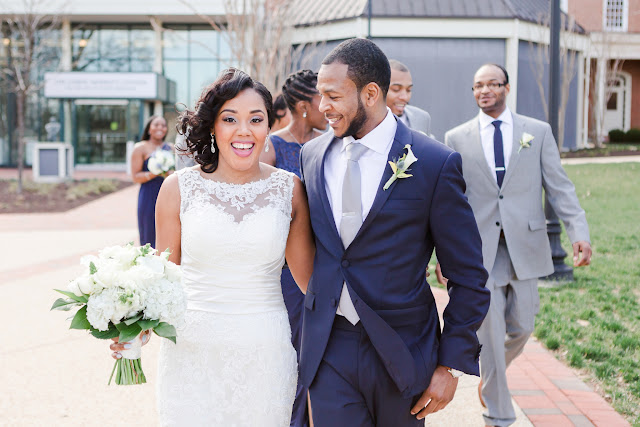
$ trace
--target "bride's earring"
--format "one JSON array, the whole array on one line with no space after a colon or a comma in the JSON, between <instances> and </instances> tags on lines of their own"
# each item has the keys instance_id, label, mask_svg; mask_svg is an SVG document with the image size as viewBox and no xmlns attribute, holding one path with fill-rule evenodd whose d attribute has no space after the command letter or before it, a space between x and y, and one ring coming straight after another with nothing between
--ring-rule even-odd
<instances>
[{"instance_id":1,"label":"bride's earring","mask_svg":"<svg viewBox=\"0 0 640 427\"><path fill-rule=\"evenodd\" d=\"M215 145L215 138L213 133L211 133L211 152L214 153L216 152Z\"/></svg>"},{"instance_id":2,"label":"bride's earring","mask_svg":"<svg viewBox=\"0 0 640 427\"><path fill-rule=\"evenodd\" d=\"M307 111L303 112L303 118L306 118L307 116L307 112L305 112Z\"/></svg>"},{"instance_id":3,"label":"bride's earring","mask_svg":"<svg viewBox=\"0 0 640 427\"><path fill-rule=\"evenodd\" d=\"M265 140L265 153L269 152L269 136L267 136L267 138Z\"/></svg>"}]
</instances>

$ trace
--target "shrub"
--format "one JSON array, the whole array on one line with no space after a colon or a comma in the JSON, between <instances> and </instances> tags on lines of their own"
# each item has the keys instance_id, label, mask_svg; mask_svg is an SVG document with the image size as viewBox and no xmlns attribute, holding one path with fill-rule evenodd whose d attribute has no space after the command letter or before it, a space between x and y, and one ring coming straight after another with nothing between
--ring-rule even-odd
<instances>
[{"instance_id":1,"label":"shrub","mask_svg":"<svg viewBox=\"0 0 640 427\"><path fill-rule=\"evenodd\" d=\"M609 142L624 142L626 137L626 132L620 129L614 129L609 131L608 136L609 134Z\"/></svg>"},{"instance_id":2,"label":"shrub","mask_svg":"<svg viewBox=\"0 0 640 427\"><path fill-rule=\"evenodd\" d=\"M625 142L632 143L640 143L640 129L636 128L631 128L626 132L625 137Z\"/></svg>"}]
</instances>

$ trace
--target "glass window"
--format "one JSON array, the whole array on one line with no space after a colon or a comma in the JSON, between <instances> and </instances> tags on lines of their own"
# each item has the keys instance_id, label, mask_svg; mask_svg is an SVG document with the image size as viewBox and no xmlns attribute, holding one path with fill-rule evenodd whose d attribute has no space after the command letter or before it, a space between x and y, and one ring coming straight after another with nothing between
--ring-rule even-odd
<instances>
[{"instance_id":1,"label":"glass window","mask_svg":"<svg viewBox=\"0 0 640 427\"><path fill-rule=\"evenodd\" d=\"M97 71L97 65L95 63L99 57L99 48L98 31L96 27L89 27L87 28L78 28L72 32L72 43L73 69L77 71Z\"/></svg>"},{"instance_id":2,"label":"glass window","mask_svg":"<svg viewBox=\"0 0 640 427\"><path fill-rule=\"evenodd\" d=\"M155 33L153 29L132 28L130 32L130 48L131 50L130 54L133 62L140 59L149 59L153 60L155 56Z\"/></svg>"},{"instance_id":3,"label":"glass window","mask_svg":"<svg viewBox=\"0 0 640 427\"><path fill-rule=\"evenodd\" d=\"M139 59L134 56L131 61L131 67L130 71L135 72L152 72L153 70L154 63L153 59Z\"/></svg>"},{"instance_id":4,"label":"glass window","mask_svg":"<svg viewBox=\"0 0 640 427\"><path fill-rule=\"evenodd\" d=\"M232 58L231 48L229 44L229 40L227 35L222 34L219 38L219 58L225 60L223 59L228 59Z\"/></svg>"},{"instance_id":5,"label":"glass window","mask_svg":"<svg viewBox=\"0 0 640 427\"><path fill-rule=\"evenodd\" d=\"M100 54L101 58L128 58L130 53L129 50L129 33L126 28L113 29L105 28L100 29Z\"/></svg>"},{"instance_id":6,"label":"glass window","mask_svg":"<svg viewBox=\"0 0 640 427\"><path fill-rule=\"evenodd\" d=\"M176 103L183 103L191 107L189 92L189 76L188 61L184 60L164 60L164 75L169 79L176 83Z\"/></svg>"},{"instance_id":7,"label":"glass window","mask_svg":"<svg viewBox=\"0 0 640 427\"><path fill-rule=\"evenodd\" d=\"M190 36L191 47L190 56L193 59L218 59L218 32L211 29L192 29Z\"/></svg>"},{"instance_id":8,"label":"glass window","mask_svg":"<svg viewBox=\"0 0 640 427\"><path fill-rule=\"evenodd\" d=\"M189 56L189 31L183 28L167 28L163 33L163 54L165 59L173 59L180 58L187 59Z\"/></svg>"},{"instance_id":9,"label":"glass window","mask_svg":"<svg viewBox=\"0 0 640 427\"><path fill-rule=\"evenodd\" d=\"M214 82L218 74L218 67L219 61L192 60L190 68L190 104L187 105L194 105L196 101L200 96L204 88Z\"/></svg>"},{"instance_id":10,"label":"glass window","mask_svg":"<svg viewBox=\"0 0 640 427\"><path fill-rule=\"evenodd\" d=\"M605 4L604 23L605 29L611 31L627 31L628 13L628 4L627 0L606 0Z\"/></svg>"}]
</instances>

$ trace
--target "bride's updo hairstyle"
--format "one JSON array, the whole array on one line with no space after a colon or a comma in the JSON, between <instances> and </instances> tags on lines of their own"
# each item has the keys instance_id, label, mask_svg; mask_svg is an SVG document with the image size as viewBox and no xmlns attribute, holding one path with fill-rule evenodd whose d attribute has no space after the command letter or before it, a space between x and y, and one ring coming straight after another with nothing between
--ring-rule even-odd
<instances>
[{"instance_id":1,"label":"bride's updo hairstyle","mask_svg":"<svg viewBox=\"0 0 640 427\"><path fill-rule=\"evenodd\" d=\"M271 94L263 84L252 79L249 75L242 71L234 68L230 68L222 71L216 81L206 88L197 102L195 111L187 109L180 114L176 128L179 134L185 135L186 151L192 154L196 162L202 166L202 170L206 173L212 173L217 169L219 158L219 151L216 144L215 152L211 151L212 142L211 133L215 121L223 105L244 90L249 89L255 90L263 99L268 118L269 129L275 121Z\"/></svg>"}]
</instances>

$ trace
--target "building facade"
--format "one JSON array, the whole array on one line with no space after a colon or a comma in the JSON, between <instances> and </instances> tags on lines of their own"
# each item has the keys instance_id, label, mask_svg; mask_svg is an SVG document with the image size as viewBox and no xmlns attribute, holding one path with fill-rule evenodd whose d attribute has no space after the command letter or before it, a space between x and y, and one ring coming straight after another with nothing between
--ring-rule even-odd
<instances>
[{"instance_id":1,"label":"building facade","mask_svg":"<svg viewBox=\"0 0 640 427\"><path fill-rule=\"evenodd\" d=\"M589 92L587 98L590 102L584 105L585 126L593 137L606 138L608 130L617 129L627 130L631 128L640 128L640 0L568 0L569 13L590 33L590 45L585 66Z\"/></svg>"},{"instance_id":2,"label":"building facade","mask_svg":"<svg viewBox=\"0 0 640 427\"><path fill-rule=\"evenodd\" d=\"M50 60L38 64L34 71L36 88L27 98L25 139L27 143L26 160L30 164L30 143L35 141L60 140L73 144L76 166L84 167L124 168L127 141L139 141L146 120L152 115L164 115L169 123L168 142L175 138L176 103L192 107L204 87L212 82L220 71L231 64L231 53L225 38L204 19L178 1L166 0L154 2L154 16L149 15L148 2L141 0L115 0L108 2L69 2L58 29L46 33L46 40L41 40L51 52ZM0 84L0 166L15 166L17 157L15 97L6 84ZM223 0L197 4L199 11L213 19L224 20ZM5 34L0 49L0 64L11 60L11 43L16 42ZM54 9L40 12L46 14L63 13ZM115 16L113 10L121 11Z\"/></svg>"},{"instance_id":3,"label":"building facade","mask_svg":"<svg viewBox=\"0 0 640 427\"><path fill-rule=\"evenodd\" d=\"M233 65L232 50L223 34L210 25L210 20L225 24L225 1L193 2L192 9L179 0L156 0L151 16L148 2L141 0L113 0L109 3L72 1L68 3L60 25L46 41L52 59L37 70L40 86L28 97L26 141L40 141L55 138L73 144L76 166L124 168L127 141L139 141L145 121L152 115L165 115L169 124L169 142L175 137L176 103L192 106L204 87L213 81L221 69ZM292 17L295 27L291 37L291 46L313 45L316 71L324 54L343 40L353 37L370 37L392 58L402 61L412 70L414 84L413 104L428 111L432 117L432 133L441 140L445 132L477 114L477 108L470 89L474 72L482 64L492 62L504 65L510 75L511 93L508 98L509 107L515 112L547 120L545 106L548 89L548 60L539 55L549 44L548 16L549 0L467 0L456 2L445 0L325 0L316 2L293 0ZM568 67L569 83L564 110L563 150L585 147L589 128L589 100L593 93L585 82L592 79L593 40L580 25L567 24L573 31L561 43L574 60ZM0 166L15 166L17 147L15 131L15 96L0 84ZM11 39L4 37L0 49L0 63L10 60ZM626 12L623 21L626 29L632 28L640 17ZM635 77L634 63L627 61L621 75ZM575 0L567 5L581 24ZM595 6L581 7L582 11L597 8L604 14L604 8ZM53 8L46 13L61 14ZM636 3L640 0L618 0ZM628 90L640 89L639 84Z\"/></svg>"},{"instance_id":4,"label":"building facade","mask_svg":"<svg viewBox=\"0 0 640 427\"><path fill-rule=\"evenodd\" d=\"M446 131L470 119L479 112L471 91L473 73L484 63L497 63L505 66L510 76L511 92L507 99L510 110L547 121L547 114L544 105L548 96L548 58L541 54L549 45L549 28L542 23L548 22L549 0L470 0L455 2L447 0L404 0L400 2L392 0L352 0L348 1L328 0L310 7L306 5L301 7L295 45L319 40L327 40L325 48L330 49L343 40L352 37L369 37L381 47L388 57L404 62L411 69L414 85L411 103L428 111L432 118L432 132L437 139L442 139ZM563 150L572 150L585 146L582 105L584 101L583 65L588 49L588 37L579 25L571 24L572 32L563 38L563 45L568 55L574 58L567 70L569 82L564 118Z\"/></svg>"}]
</instances>

